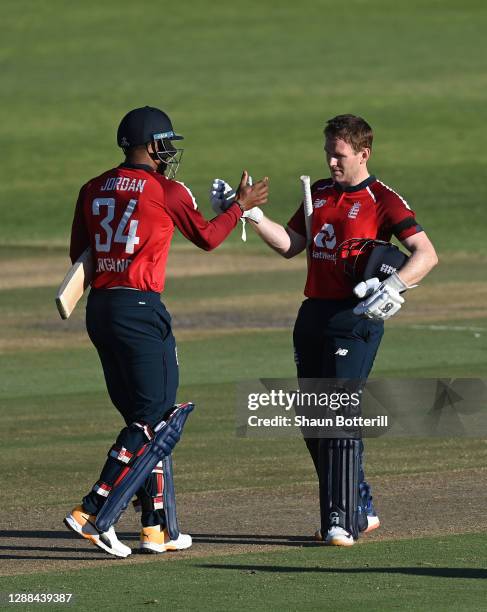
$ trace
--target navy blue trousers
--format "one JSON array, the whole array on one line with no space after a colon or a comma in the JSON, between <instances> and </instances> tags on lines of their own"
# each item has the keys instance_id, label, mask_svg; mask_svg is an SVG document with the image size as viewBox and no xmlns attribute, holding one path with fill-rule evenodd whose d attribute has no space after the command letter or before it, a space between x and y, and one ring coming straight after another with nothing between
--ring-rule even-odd
<instances>
[{"instance_id":1,"label":"navy blue trousers","mask_svg":"<svg viewBox=\"0 0 487 612\"><path fill-rule=\"evenodd\" d=\"M353 308L359 301L355 298L346 300L334 300L306 299L300 307L294 329L293 337L298 378L332 378L366 380L372 367L383 333L383 322L373 321L353 314Z\"/></svg>"},{"instance_id":2,"label":"navy blue trousers","mask_svg":"<svg viewBox=\"0 0 487 612\"><path fill-rule=\"evenodd\" d=\"M140 423L154 427L175 404L179 379L175 340L171 328L171 318L157 293L122 289L98 290L92 288L87 301L86 322L88 334L99 354L109 395L113 403L124 419L126 426L121 431L114 446L135 453L146 441L143 430L133 424ZM94 488L83 500L85 511L96 515L105 499L103 493L114 484L123 467L109 452L108 459ZM145 526L165 523L163 511L155 511L151 501L156 495L156 480L150 476L144 489L137 494L142 505L142 522Z\"/></svg>"},{"instance_id":3,"label":"navy blue trousers","mask_svg":"<svg viewBox=\"0 0 487 612\"><path fill-rule=\"evenodd\" d=\"M294 329L293 338L298 378L303 379L309 378L316 379L324 378L344 381L365 382L371 370L383 333L383 322L374 321L355 315L352 310L359 301L355 298L343 300L306 299L300 307ZM304 438L318 475L320 479L320 438ZM363 466L363 446L361 442L359 481L361 488L370 494L370 489L365 481Z\"/></svg>"}]
</instances>

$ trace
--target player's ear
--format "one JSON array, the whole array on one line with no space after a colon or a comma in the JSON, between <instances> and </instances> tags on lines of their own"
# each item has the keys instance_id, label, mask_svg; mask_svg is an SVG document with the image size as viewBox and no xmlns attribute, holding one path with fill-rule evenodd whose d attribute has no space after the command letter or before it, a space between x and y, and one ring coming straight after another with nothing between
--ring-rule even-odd
<instances>
[{"instance_id":1,"label":"player's ear","mask_svg":"<svg viewBox=\"0 0 487 612\"><path fill-rule=\"evenodd\" d=\"M361 163L367 163L368 159L370 158L371 150L370 148L366 147L361 151Z\"/></svg>"}]
</instances>

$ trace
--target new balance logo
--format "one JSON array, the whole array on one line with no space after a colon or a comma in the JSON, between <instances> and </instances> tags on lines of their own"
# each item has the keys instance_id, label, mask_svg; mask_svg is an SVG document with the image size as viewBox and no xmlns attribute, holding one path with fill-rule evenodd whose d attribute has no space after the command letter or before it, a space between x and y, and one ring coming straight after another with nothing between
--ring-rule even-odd
<instances>
[{"instance_id":1,"label":"new balance logo","mask_svg":"<svg viewBox=\"0 0 487 612\"><path fill-rule=\"evenodd\" d=\"M326 199L316 199L313 204L314 208L319 208L325 205L326 203Z\"/></svg>"},{"instance_id":2,"label":"new balance logo","mask_svg":"<svg viewBox=\"0 0 487 612\"><path fill-rule=\"evenodd\" d=\"M348 349L338 348L335 354L336 355L342 356L346 356L348 353Z\"/></svg>"}]
</instances>

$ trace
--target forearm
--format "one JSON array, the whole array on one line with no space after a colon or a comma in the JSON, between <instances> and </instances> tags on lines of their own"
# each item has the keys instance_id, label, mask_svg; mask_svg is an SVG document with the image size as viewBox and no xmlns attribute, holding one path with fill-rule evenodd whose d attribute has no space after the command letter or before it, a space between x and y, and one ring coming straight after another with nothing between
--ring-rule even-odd
<instances>
[{"instance_id":1,"label":"forearm","mask_svg":"<svg viewBox=\"0 0 487 612\"><path fill-rule=\"evenodd\" d=\"M235 228L242 213L237 204L233 204L222 214L210 220L205 219L198 209L180 206L175 206L170 209L172 218L176 226L184 237L203 250L210 251L219 246Z\"/></svg>"},{"instance_id":2,"label":"forearm","mask_svg":"<svg viewBox=\"0 0 487 612\"><path fill-rule=\"evenodd\" d=\"M403 267L398 274L400 278L406 285L411 286L419 283L438 263L438 258L435 250L431 243L429 245L425 245L412 251L410 258Z\"/></svg>"},{"instance_id":3,"label":"forearm","mask_svg":"<svg viewBox=\"0 0 487 612\"><path fill-rule=\"evenodd\" d=\"M282 256L286 258L292 258L304 249L305 245L305 238L300 236L294 232L292 232L281 225L264 216L258 224L250 220L250 223L256 232L266 244Z\"/></svg>"}]
</instances>

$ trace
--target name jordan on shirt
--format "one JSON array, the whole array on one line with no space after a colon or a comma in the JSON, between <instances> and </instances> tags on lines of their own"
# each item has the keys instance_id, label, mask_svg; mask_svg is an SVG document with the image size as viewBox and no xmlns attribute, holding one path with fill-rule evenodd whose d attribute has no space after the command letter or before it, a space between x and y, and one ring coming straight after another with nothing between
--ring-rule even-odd
<instances>
[{"instance_id":1,"label":"name jordan on shirt","mask_svg":"<svg viewBox=\"0 0 487 612\"><path fill-rule=\"evenodd\" d=\"M105 185L101 187L100 191L111 191L115 190L120 191L129 191L138 192L142 193L146 184L147 180L138 179L126 177L109 177L106 181Z\"/></svg>"}]
</instances>

